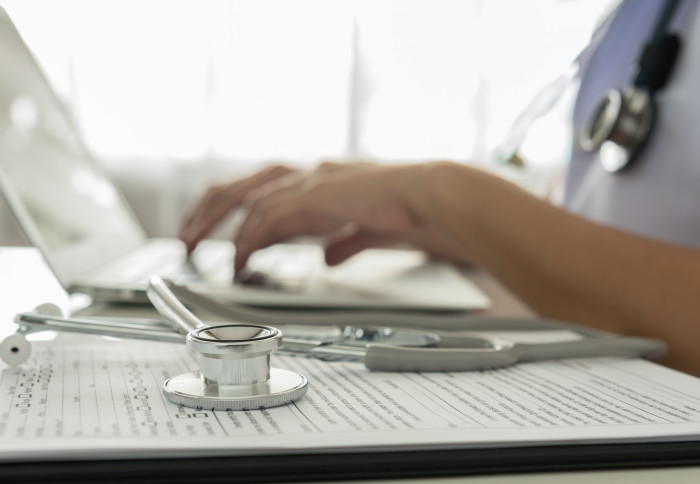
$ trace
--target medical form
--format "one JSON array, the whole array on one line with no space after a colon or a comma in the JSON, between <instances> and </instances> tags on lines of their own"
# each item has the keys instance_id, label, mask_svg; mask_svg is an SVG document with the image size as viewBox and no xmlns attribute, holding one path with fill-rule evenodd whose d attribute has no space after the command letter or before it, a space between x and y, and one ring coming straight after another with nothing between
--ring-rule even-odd
<instances>
[{"instance_id":1,"label":"medical form","mask_svg":"<svg viewBox=\"0 0 700 484\"><path fill-rule=\"evenodd\" d=\"M37 452L65 454L71 450L102 455L135 455L163 449L177 449L190 453L216 449L234 453L262 449L365 448L369 446L480 446L484 445L612 441L635 439L696 438L700 435L700 380L640 359L586 359L522 364L500 370L452 373L397 373L369 372L359 363L332 362L273 355L273 365L305 373L310 383L307 395L289 405L262 410L216 411L179 407L164 400L161 389L164 379L195 366L192 356L182 346L165 343L121 341L82 335L75 343L33 342L34 354L28 363L18 368L4 367L0 381L0 458L21 457Z\"/></svg>"}]
</instances>

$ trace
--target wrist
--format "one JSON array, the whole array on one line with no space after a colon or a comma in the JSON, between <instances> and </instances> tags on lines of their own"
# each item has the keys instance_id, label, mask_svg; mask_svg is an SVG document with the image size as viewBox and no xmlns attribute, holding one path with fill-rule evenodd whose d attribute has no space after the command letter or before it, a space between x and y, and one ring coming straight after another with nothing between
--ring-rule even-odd
<instances>
[{"instance_id":1,"label":"wrist","mask_svg":"<svg viewBox=\"0 0 700 484\"><path fill-rule=\"evenodd\" d=\"M470 166L455 162L447 161L435 161L424 165L420 175L424 189L425 206L430 214L430 220L446 229L457 221L464 228L476 229L483 217L489 182L491 175Z\"/></svg>"}]
</instances>

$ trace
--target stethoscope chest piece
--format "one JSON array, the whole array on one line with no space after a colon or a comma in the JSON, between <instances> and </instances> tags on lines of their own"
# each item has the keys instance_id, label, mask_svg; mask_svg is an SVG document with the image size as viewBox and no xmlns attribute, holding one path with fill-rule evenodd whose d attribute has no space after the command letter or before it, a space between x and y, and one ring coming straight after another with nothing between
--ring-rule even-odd
<instances>
[{"instance_id":1,"label":"stethoscope chest piece","mask_svg":"<svg viewBox=\"0 0 700 484\"><path fill-rule=\"evenodd\" d=\"M600 163L607 172L618 172L629 166L641 151L651 132L656 114L656 107L651 95L645 90L631 86L623 91L615 90L610 90L597 108L591 122L580 134L580 146L584 151L593 152L599 150Z\"/></svg>"},{"instance_id":2,"label":"stethoscope chest piece","mask_svg":"<svg viewBox=\"0 0 700 484\"><path fill-rule=\"evenodd\" d=\"M185 373L166 380L163 386L163 392L166 399L173 403L193 408L220 410L241 410L274 407L292 402L306 393L308 382L303 375L289 370L270 368L270 355L282 344L282 334L277 328L252 324L227 324L196 329L187 334L186 346L198 356L200 370Z\"/></svg>"}]
</instances>

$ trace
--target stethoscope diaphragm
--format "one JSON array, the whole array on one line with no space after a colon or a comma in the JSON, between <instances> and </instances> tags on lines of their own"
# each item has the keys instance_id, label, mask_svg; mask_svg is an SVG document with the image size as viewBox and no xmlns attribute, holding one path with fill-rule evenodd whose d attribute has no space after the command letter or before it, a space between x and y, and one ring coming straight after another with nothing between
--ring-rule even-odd
<instances>
[{"instance_id":1,"label":"stethoscope diaphragm","mask_svg":"<svg viewBox=\"0 0 700 484\"><path fill-rule=\"evenodd\" d=\"M167 400L175 404L195 408L217 410L241 410L274 407L292 402L305 394L308 386L308 380L302 375L293 371L270 367L270 356L282 343L282 334L277 328L253 324L226 324L196 329L187 334L186 346L198 356L200 369L169 378L164 382L163 393Z\"/></svg>"},{"instance_id":2,"label":"stethoscope diaphragm","mask_svg":"<svg viewBox=\"0 0 700 484\"><path fill-rule=\"evenodd\" d=\"M649 92L632 86L622 91L614 89L608 92L597 108L591 121L580 133L579 143L583 150L589 152L600 151L599 155L601 164L605 170L612 173L620 171L629 166L641 151L652 130L656 113L656 106Z\"/></svg>"}]
</instances>

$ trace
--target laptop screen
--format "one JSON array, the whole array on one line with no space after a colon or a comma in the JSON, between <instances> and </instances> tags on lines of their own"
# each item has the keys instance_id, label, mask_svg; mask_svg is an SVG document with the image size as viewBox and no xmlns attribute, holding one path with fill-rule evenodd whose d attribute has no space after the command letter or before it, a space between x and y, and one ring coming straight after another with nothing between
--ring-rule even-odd
<instances>
[{"instance_id":1,"label":"laptop screen","mask_svg":"<svg viewBox=\"0 0 700 484\"><path fill-rule=\"evenodd\" d=\"M6 14L0 9L0 139L0 187L12 210L31 242L41 250L61 280L68 277L93 263L93 259L98 258L102 261L137 243L143 236L141 229L119 193L105 174L93 161L82 143L73 123Z\"/></svg>"}]
</instances>

